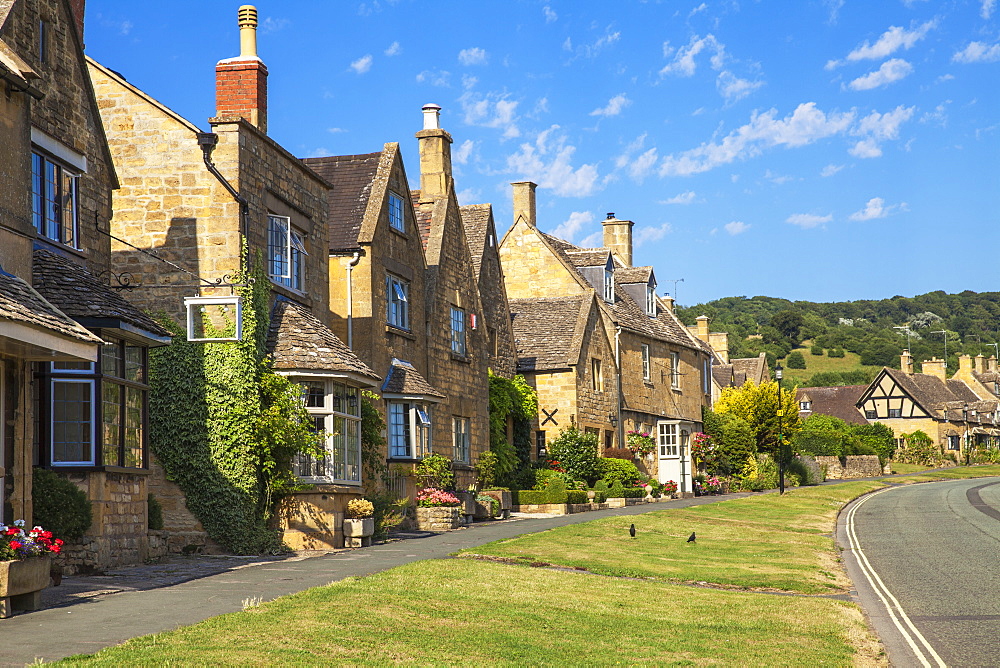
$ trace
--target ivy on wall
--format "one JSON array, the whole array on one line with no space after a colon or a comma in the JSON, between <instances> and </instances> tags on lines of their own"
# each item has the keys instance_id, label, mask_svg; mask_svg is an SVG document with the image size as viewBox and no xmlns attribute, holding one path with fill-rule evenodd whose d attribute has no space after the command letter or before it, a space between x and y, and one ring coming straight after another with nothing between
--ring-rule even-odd
<instances>
[{"instance_id":1,"label":"ivy on wall","mask_svg":"<svg viewBox=\"0 0 1000 668\"><path fill-rule=\"evenodd\" d=\"M495 375L490 371L489 380L490 450L497 456L496 473L501 477L530 464L530 425L538 410L537 393L520 374L511 379ZM509 418L513 418L513 445L507 440L507 426Z\"/></svg>"},{"instance_id":2,"label":"ivy on wall","mask_svg":"<svg viewBox=\"0 0 1000 668\"><path fill-rule=\"evenodd\" d=\"M239 292L243 299L243 340L233 342L189 343L178 325L163 317L161 321L176 336L170 346L150 350L150 448L169 479L177 483L185 494L187 506L214 540L235 553L254 554L280 549L279 534L268 526L276 498L294 483L289 463L294 452L317 452L318 438L309 431L306 413L294 384L271 371L265 350L269 316L269 282L258 259Z\"/></svg>"}]
</instances>

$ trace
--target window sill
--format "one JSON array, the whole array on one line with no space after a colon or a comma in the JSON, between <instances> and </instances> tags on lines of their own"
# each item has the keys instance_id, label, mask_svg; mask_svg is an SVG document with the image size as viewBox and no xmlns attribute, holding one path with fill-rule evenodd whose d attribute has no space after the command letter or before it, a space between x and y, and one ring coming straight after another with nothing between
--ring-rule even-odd
<instances>
[{"instance_id":1,"label":"window sill","mask_svg":"<svg viewBox=\"0 0 1000 668\"><path fill-rule=\"evenodd\" d=\"M390 231L396 234L405 239L409 239L409 235L404 231L406 230L401 230L389 224L388 227Z\"/></svg>"},{"instance_id":2,"label":"window sill","mask_svg":"<svg viewBox=\"0 0 1000 668\"><path fill-rule=\"evenodd\" d=\"M452 351L450 352L450 356L453 361L461 362L467 364L471 364L471 357L465 355L461 355Z\"/></svg>"},{"instance_id":3,"label":"window sill","mask_svg":"<svg viewBox=\"0 0 1000 668\"><path fill-rule=\"evenodd\" d=\"M452 466L453 470L464 471L471 471L475 470L473 466L470 463L466 462L453 461Z\"/></svg>"},{"instance_id":4,"label":"window sill","mask_svg":"<svg viewBox=\"0 0 1000 668\"><path fill-rule=\"evenodd\" d=\"M113 466L103 466L81 465L77 464L67 465L50 464L43 467L49 470L71 473L93 473L100 472L120 474L128 474L146 476L151 474L151 470L143 468L136 468Z\"/></svg>"},{"instance_id":5,"label":"window sill","mask_svg":"<svg viewBox=\"0 0 1000 668\"><path fill-rule=\"evenodd\" d=\"M416 341L416 337L411 331L399 328L390 324L386 324L385 328L386 334L393 334L412 341Z\"/></svg>"},{"instance_id":6,"label":"window sill","mask_svg":"<svg viewBox=\"0 0 1000 668\"><path fill-rule=\"evenodd\" d=\"M86 258L90 255L85 250L67 245L61 242L49 238L39 233L35 229L36 237L36 245L41 244L48 246L59 251L73 254L82 258Z\"/></svg>"},{"instance_id":7,"label":"window sill","mask_svg":"<svg viewBox=\"0 0 1000 668\"><path fill-rule=\"evenodd\" d=\"M643 380L643 385L648 388L653 388L655 387L654 383L650 380Z\"/></svg>"},{"instance_id":8,"label":"window sill","mask_svg":"<svg viewBox=\"0 0 1000 668\"><path fill-rule=\"evenodd\" d=\"M306 293L284 285L275 281L273 278L269 277L271 288L281 294L309 308L312 308L312 299Z\"/></svg>"},{"instance_id":9,"label":"window sill","mask_svg":"<svg viewBox=\"0 0 1000 668\"><path fill-rule=\"evenodd\" d=\"M683 393L682 389L679 387L671 387L671 389L674 393L681 394Z\"/></svg>"},{"instance_id":10,"label":"window sill","mask_svg":"<svg viewBox=\"0 0 1000 668\"><path fill-rule=\"evenodd\" d=\"M362 484L360 481L339 481L325 478L305 477L299 477L298 480L303 483L313 485L314 489L302 490L292 493L295 494L313 494L320 493L324 494L339 493L357 493Z\"/></svg>"}]
</instances>

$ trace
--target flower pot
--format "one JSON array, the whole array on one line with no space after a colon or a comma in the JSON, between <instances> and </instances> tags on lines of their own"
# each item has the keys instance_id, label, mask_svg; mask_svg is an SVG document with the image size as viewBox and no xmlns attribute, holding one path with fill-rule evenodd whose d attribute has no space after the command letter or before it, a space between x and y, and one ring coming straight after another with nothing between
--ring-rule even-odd
<instances>
[{"instance_id":1,"label":"flower pot","mask_svg":"<svg viewBox=\"0 0 1000 668\"><path fill-rule=\"evenodd\" d=\"M371 537L374 533L374 518L363 518L353 519L349 518L344 520L343 529L346 547L365 547L371 545Z\"/></svg>"},{"instance_id":2,"label":"flower pot","mask_svg":"<svg viewBox=\"0 0 1000 668\"><path fill-rule=\"evenodd\" d=\"M41 607L40 592L48 586L50 580L51 558L48 554L23 560L7 561L0 562L0 618L11 617L14 609L27 610L36 610Z\"/></svg>"},{"instance_id":3,"label":"flower pot","mask_svg":"<svg viewBox=\"0 0 1000 668\"><path fill-rule=\"evenodd\" d=\"M459 528L462 524L464 507L460 506L453 507L445 506L439 507L417 507L416 512L417 529L425 531L438 531Z\"/></svg>"}]
</instances>

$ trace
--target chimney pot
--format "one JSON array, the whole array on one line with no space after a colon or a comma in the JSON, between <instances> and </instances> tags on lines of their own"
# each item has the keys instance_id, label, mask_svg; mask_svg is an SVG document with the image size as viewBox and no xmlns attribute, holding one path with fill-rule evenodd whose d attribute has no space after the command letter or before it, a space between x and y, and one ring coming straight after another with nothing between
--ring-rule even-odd
<instances>
[{"instance_id":1,"label":"chimney pot","mask_svg":"<svg viewBox=\"0 0 1000 668\"><path fill-rule=\"evenodd\" d=\"M615 213L613 212L608 212L606 215L607 219L614 219L615 217Z\"/></svg>"},{"instance_id":2,"label":"chimney pot","mask_svg":"<svg viewBox=\"0 0 1000 668\"><path fill-rule=\"evenodd\" d=\"M431 130L440 129L440 112L442 108L441 106L433 103L430 103L423 106L423 130Z\"/></svg>"},{"instance_id":3,"label":"chimney pot","mask_svg":"<svg viewBox=\"0 0 1000 668\"><path fill-rule=\"evenodd\" d=\"M256 31L258 24L257 11L256 7L249 5L244 5L239 7L238 12L238 25L240 29L241 58L257 58Z\"/></svg>"}]
</instances>

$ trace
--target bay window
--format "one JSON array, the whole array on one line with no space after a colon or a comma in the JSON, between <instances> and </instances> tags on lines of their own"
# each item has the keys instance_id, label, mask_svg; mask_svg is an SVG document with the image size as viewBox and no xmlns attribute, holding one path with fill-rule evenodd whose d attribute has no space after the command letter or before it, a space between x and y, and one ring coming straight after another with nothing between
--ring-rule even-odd
<instances>
[{"instance_id":1,"label":"bay window","mask_svg":"<svg viewBox=\"0 0 1000 668\"><path fill-rule=\"evenodd\" d=\"M361 401L358 389L333 380L318 378L300 381L306 409L312 419L313 430L324 437L324 454L318 456L299 454L293 459L293 473L298 477L316 482L334 482L352 484L361 484Z\"/></svg>"},{"instance_id":2,"label":"bay window","mask_svg":"<svg viewBox=\"0 0 1000 668\"><path fill-rule=\"evenodd\" d=\"M430 408L426 404L414 403L402 401L391 401L387 403L389 452L390 458L397 459L418 459L431 454L431 427Z\"/></svg>"}]
</instances>

